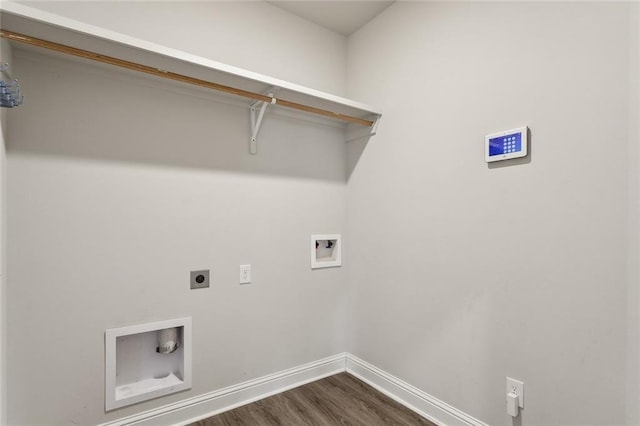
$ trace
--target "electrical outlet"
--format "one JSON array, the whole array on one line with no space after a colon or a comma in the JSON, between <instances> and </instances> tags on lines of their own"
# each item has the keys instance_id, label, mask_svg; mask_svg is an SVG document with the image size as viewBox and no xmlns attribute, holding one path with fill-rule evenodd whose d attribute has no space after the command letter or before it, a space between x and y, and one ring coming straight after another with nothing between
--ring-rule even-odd
<instances>
[{"instance_id":1,"label":"electrical outlet","mask_svg":"<svg viewBox=\"0 0 640 426\"><path fill-rule=\"evenodd\" d=\"M508 377L506 379L506 394L513 393L518 394L519 407L524 409L524 382Z\"/></svg>"},{"instance_id":2,"label":"electrical outlet","mask_svg":"<svg viewBox=\"0 0 640 426\"><path fill-rule=\"evenodd\" d=\"M200 270L196 271L190 271L190 289L209 288L209 270Z\"/></svg>"},{"instance_id":3,"label":"electrical outlet","mask_svg":"<svg viewBox=\"0 0 640 426\"><path fill-rule=\"evenodd\" d=\"M250 263L245 265L240 265L240 276L239 280L240 284L247 284L251 283L251 267Z\"/></svg>"}]
</instances>

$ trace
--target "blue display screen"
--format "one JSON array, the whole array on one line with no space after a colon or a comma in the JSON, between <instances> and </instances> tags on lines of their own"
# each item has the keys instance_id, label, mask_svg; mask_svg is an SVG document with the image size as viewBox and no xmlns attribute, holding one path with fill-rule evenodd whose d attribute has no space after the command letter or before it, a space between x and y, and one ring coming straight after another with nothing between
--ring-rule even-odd
<instances>
[{"instance_id":1,"label":"blue display screen","mask_svg":"<svg viewBox=\"0 0 640 426\"><path fill-rule=\"evenodd\" d=\"M489 139L489 156L503 155L522 151L522 134L519 132Z\"/></svg>"}]
</instances>

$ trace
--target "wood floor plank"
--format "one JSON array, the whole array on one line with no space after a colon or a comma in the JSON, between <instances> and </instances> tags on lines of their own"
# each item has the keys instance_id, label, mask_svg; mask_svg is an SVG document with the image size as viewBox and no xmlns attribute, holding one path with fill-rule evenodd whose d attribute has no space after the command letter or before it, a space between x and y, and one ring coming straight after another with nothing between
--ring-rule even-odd
<instances>
[{"instance_id":1,"label":"wood floor plank","mask_svg":"<svg viewBox=\"0 0 640 426\"><path fill-rule=\"evenodd\" d=\"M434 424L373 388L347 373L341 373L299 387L194 423L190 426L337 426L384 426L390 425L405 426L436 426Z\"/></svg>"},{"instance_id":2,"label":"wood floor plank","mask_svg":"<svg viewBox=\"0 0 640 426\"><path fill-rule=\"evenodd\" d=\"M349 424L366 426L378 422L377 414L370 410L366 410L361 401L362 396L349 392L340 385L344 382L343 378L334 376L317 382L312 383L309 390L314 392L329 403L329 401L334 404L335 409L342 419Z\"/></svg>"}]
</instances>

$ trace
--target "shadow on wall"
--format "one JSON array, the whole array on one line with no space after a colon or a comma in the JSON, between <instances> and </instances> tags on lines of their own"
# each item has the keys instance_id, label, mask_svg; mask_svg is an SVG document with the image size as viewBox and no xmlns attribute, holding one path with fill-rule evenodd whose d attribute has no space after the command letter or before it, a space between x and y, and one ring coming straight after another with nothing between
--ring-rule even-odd
<instances>
[{"instance_id":1,"label":"shadow on wall","mask_svg":"<svg viewBox=\"0 0 640 426\"><path fill-rule=\"evenodd\" d=\"M27 51L15 51L15 74L20 76L25 95L24 105L9 112L9 151L107 161L130 162L169 166L345 182L347 171L344 129L332 123L316 122L306 117L296 118L272 112L266 114L258 138L258 155L249 155L250 125L248 101L221 96L205 90L159 79L146 77L104 66Z\"/></svg>"}]
</instances>

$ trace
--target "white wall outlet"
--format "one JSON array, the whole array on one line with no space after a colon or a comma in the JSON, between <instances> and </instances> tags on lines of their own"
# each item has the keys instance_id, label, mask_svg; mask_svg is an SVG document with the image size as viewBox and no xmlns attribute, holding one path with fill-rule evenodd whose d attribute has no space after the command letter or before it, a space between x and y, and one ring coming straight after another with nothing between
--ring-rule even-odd
<instances>
[{"instance_id":1,"label":"white wall outlet","mask_svg":"<svg viewBox=\"0 0 640 426\"><path fill-rule=\"evenodd\" d=\"M518 404L520 408L524 408L524 382L508 377L506 379L506 394L515 393L518 397Z\"/></svg>"},{"instance_id":2,"label":"white wall outlet","mask_svg":"<svg viewBox=\"0 0 640 426\"><path fill-rule=\"evenodd\" d=\"M239 280L240 284L247 284L251 283L251 266L250 264L246 264L244 265L240 265L240 276Z\"/></svg>"}]
</instances>

